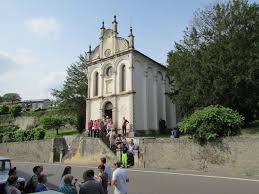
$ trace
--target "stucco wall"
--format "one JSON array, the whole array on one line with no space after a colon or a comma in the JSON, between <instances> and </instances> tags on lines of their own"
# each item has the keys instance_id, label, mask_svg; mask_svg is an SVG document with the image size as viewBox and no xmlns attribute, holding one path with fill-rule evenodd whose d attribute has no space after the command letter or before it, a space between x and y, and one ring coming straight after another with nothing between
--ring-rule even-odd
<instances>
[{"instance_id":1,"label":"stucco wall","mask_svg":"<svg viewBox=\"0 0 259 194\"><path fill-rule=\"evenodd\" d=\"M78 142L77 146L78 146L74 153L68 157L64 160L64 163L81 164L91 164L95 165L99 164L100 158L102 157L106 157L109 163L113 163L116 159L116 157L106 145L100 139L96 138L90 138L81 136L80 139L77 139Z\"/></svg>"},{"instance_id":2,"label":"stucco wall","mask_svg":"<svg viewBox=\"0 0 259 194\"><path fill-rule=\"evenodd\" d=\"M139 148L140 148L139 159L139 167L146 168L160 168L178 170L202 170L224 174L235 175L246 175L250 176L255 175L259 175L259 137L236 137L234 138L226 138L220 143L211 143L205 146L201 146L188 139L140 139Z\"/></svg>"},{"instance_id":3,"label":"stucco wall","mask_svg":"<svg viewBox=\"0 0 259 194\"><path fill-rule=\"evenodd\" d=\"M113 162L116 160L116 156L114 154L100 139L96 138L90 138L83 136L68 136L64 138L59 138L43 140L23 142L5 143L0 143L0 156L4 156L9 157L15 161L38 162L50 163L55 162L60 162L60 155L64 163L85 164L98 164L101 157L106 157L109 162Z\"/></svg>"},{"instance_id":4,"label":"stucco wall","mask_svg":"<svg viewBox=\"0 0 259 194\"><path fill-rule=\"evenodd\" d=\"M53 141L52 139L47 139L49 140L30 141L26 142L3 143L0 144L0 155L9 157L17 161L39 162L52 162Z\"/></svg>"}]
</instances>

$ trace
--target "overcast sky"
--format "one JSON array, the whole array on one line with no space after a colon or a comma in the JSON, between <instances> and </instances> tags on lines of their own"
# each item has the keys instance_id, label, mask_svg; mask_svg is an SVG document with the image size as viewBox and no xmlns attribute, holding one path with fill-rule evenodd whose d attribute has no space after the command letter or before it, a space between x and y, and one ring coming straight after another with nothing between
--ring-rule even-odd
<instances>
[{"instance_id":1,"label":"overcast sky","mask_svg":"<svg viewBox=\"0 0 259 194\"><path fill-rule=\"evenodd\" d=\"M135 48L148 56L161 63L166 63L167 52L173 48L174 41L178 41L182 38L184 29L192 20L193 12L199 8L203 8L213 2L208 0L183 0L179 1L173 0L79 0L72 1L68 0L0 0L0 95L9 92L15 92L20 94L23 100L27 99L50 98L50 93L52 88L60 88L65 77L67 67L76 60L78 55L87 50L90 44L94 47L98 45L100 27L103 19L106 27L110 27L114 14L117 15L119 35L124 37L128 35L130 24L132 24L135 37Z\"/></svg>"}]
</instances>

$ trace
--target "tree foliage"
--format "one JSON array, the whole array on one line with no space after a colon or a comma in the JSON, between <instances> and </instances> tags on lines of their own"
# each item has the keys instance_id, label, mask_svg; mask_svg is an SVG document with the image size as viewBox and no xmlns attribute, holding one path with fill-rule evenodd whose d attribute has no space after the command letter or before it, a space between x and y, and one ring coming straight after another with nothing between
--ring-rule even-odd
<instances>
[{"instance_id":1,"label":"tree foliage","mask_svg":"<svg viewBox=\"0 0 259 194\"><path fill-rule=\"evenodd\" d=\"M218 104L236 110L246 118L246 122L251 121L255 118L255 114L258 108L256 105L259 100L259 14L259 6L255 3L251 4L245 0L233 0L226 3L218 3L197 12L194 17L192 24L186 29L183 40L179 43L175 43L175 48L168 55L169 72L174 79L172 83L173 92L171 94L172 100L177 104L182 116L191 114L196 108L207 106L213 104Z\"/></svg>"},{"instance_id":2,"label":"tree foliage","mask_svg":"<svg viewBox=\"0 0 259 194\"><path fill-rule=\"evenodd\" d=\"M21 98L19 94L15 93L7 93L2 96L2 100L5 102L11 102L12 103L21 101Z\"/></svg>"},{"instance_id":3,"label":"tree foliage","mask_svg":"<svg viewBox=\"0 0 259 194\"><path fill-rule=\"evenodd\" d=\"M62 119L59 117L43 117L41 121L41 123L44 129L46 130L55 129L56 131L57 136L59 131L59 130L63 125Z\"/></svg>"},{"instance_id":4,"label":"tree foliage","mask_svg":"<svg viewBox=\"0 0 259 194\"><path fill-rule=\"evenodd\" d=\"M201 143L206 143L204 142L216 140L223 137L239 135L241 132L240 130L243 123L244 119L239 113L232 110L232 109L219 106L215 105L215 106L212 105L195 111L191 116L184 119L178 124L179 130L185 134L191 135L197 141Z\"/></svg>"},{"instance_id":5,"label":"tree foliage","mask_svg":"<svg viewBox=\"0 0 259 194\"><path fill-rule=\"evenodd\" d=\"M22 110L22 106L20 105L13 105L10 109L10 113L11 113L13 117L16 117L20 115L18 114L20 114Z\"/></svg>"},{"instance_id":6,"label":"tree foliage","mask_svg":"<svg viewBox=\"0 0 259 194\"><path fill-rule=\"evenodd\" d=\"M56 99L58 106L64 111L73 115L76 115L77 119L77 128L78 128L80 132L85 126L85 112L86 108L87 88L87 76L86 72L87 68L85 55L80 55L79 60L67 68L67 75L65 81L61 90L53 90L53 95Z\"/></svg>"}]
</instances>

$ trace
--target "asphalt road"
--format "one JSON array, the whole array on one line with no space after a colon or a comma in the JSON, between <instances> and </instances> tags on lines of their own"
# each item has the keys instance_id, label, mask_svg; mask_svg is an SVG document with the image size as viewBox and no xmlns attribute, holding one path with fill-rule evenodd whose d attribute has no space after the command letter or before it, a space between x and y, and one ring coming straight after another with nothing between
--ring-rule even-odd
<instances>
[{"instance_id":1,"label":"asphalt road","mask_svg":"<svg viewBox=\"0 0 259 194\"><path fill-rule=\"evenodd\" d=\"M145 171L139 170L129 169L129 190L128 194L259 194L259 180L254 179L238 178L234 178L214 176L199 175L199 174L180 173L152 171ZM44 168L44 172L48 177L48 184L50 189L56 189L59 183L61 175L65 165L53 164L43 164ZM28 163L14 163L18 170L18 175L26 178L26 181L32 174L32 167L37 164ZM72 175L80 181L82 180L82 175L84 171L90 168L86 166L72 166ZM113 193L113 189L111 186L109 189L109 193Z\"/></svg>"}]
</instances>

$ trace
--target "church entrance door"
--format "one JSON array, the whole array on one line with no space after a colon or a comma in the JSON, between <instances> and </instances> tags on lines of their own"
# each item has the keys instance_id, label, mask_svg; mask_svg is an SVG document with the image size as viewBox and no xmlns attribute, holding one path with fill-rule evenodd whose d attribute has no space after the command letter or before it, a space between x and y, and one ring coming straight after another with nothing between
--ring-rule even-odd
<instances>
[{"instance_id":1,"label":"church entrance door","mask_svg":"<svg viewBox=\"0 0 259 194\"><path fill-rule=\"evenodd\" d=\"M104 107L104 115L110 117L108 118L112 119L112 112L113 106L111 102L107 102Z\"/></svg>"}]
</instances>

